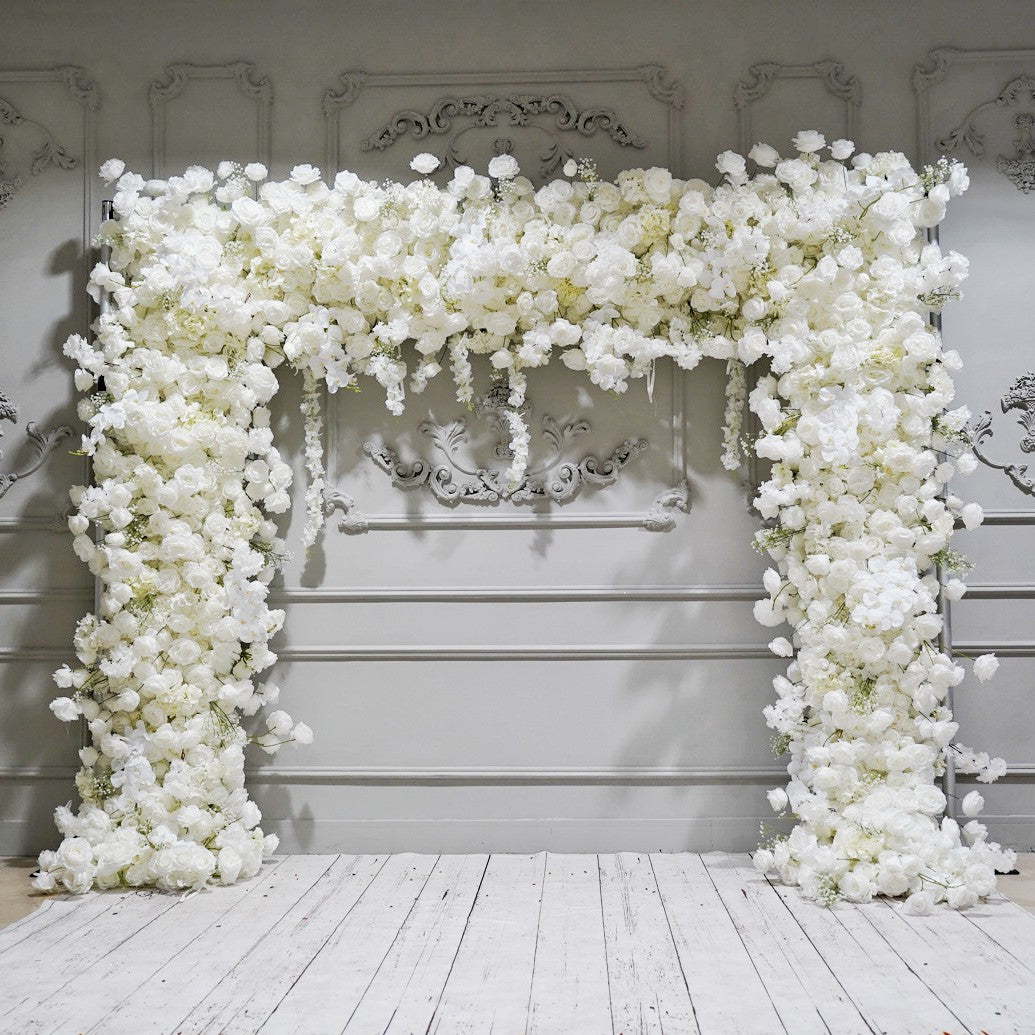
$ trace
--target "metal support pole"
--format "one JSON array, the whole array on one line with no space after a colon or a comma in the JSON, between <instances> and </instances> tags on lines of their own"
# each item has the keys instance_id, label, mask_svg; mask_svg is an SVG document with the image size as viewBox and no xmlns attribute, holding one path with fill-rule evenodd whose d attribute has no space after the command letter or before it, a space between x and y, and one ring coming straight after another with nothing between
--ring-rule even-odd
<instances>
[{"instance_id":1,"label":"metal support pole","mask_svg":"<svg viewBox=\"0 0 1035 1035\"><path fill-rule=\"evenodd\" d=\"M936 566L935 572L939 585L937 602L943 623L938 639L939 650L951 657L953 653L952 640L951 603L945 591L943 580L945 573L940 566ZM956 778L955 759L952 751L946 751L946 766L942 781L943 791L947 799L946 814L954 820L958 818L958 804L956 794ZM940 312L933 312L929 317L931 325L941 338L942 329L942 317ZM947 689L945 704L954 716L954 696L953 689L950 685ZM940 243L939 227L935 226L928 231L928 240L936 245ZM941 494L944 499L947 489L943 489Z\"/></svg>"}]
</instances>

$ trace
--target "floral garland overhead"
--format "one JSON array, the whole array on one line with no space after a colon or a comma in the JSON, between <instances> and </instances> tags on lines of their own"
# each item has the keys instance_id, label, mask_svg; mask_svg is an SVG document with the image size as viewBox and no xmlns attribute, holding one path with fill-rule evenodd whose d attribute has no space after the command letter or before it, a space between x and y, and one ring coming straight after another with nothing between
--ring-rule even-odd
<instances>
[{"instance_id":1,"label":"floral garland overhead","mask_svg":"<svg viewBox=\"0 0 1035 1035\"><path fill-rule=\"evenodd\" d=\"M773 467L755 502L766 523L755 544L774 559L755 616L766 626L789 622L793 634L772 641L775 654L792 658L765 715L789 761L789 785L769 793L772 805L798 819L792 833L758 850L755 862L822 901L908 895L909 909L969 905L994 888L994 871L1012 866L1012 854L987 841L984 826L943 818L947 800L936 784L951 750L957 769L991 781L1004 764L960 746L945 697L965 671L939 648L938 576L960 565L948 542L958 520L973 527L982 513L943 489L952 474L975 465L965 440L967 412L950 408L959 356L943 349L926 316L957 295L967 263L924 239L968 181L962 166L944 161L917 174L900 153L854 154L853 144L804 131L790 159L760 143L748 155L721 154L722 186L676 179L665 169L634 170L602 183L591 164L568 162L563 178L536 190L509 155L492 160L487 177L461 166L447 183L373 183L343 171L329 187L309 165L274 183L261 165L192 168L166 181L146 181L113 159L101 171L115 187L115 219L101 229L112 258L92 272L92 292L109 292L110 308L94 325L95 340L69 339L96 485L73 490L75 550L103 584L100 613L81 620L75 642L79 665L55 676L68 693L51 706L60 719L86 719L93 744L81 751L80 810L58 809L62 846L41 856L38 888L151 885L177 890L249 877L275 847L244 787L244 747L309 742L311 731L278 709L250 718L277 701L277 687L255 678L276 659L267 646L284 615L267 607L267 586L285 550L269 515L287 510L289 471L273 444L268 407L283 361L304 374L308 547L325 519L319 393L379 382L391 413L448 367L461 403L474 403L472 355L484 355L509 389L512 481L523 477L529 437L521 415L526 371L556 357L615 395L667 357L689 370L707 356L726 361L730 376L723 464L738 467L747 366L760 369L748 401L763 430L750 447ZM963 582L946 573L948 596L961 596ZM974 791L962 803L968 817L981 808ZM434 158L418 155L415 170L434 172ZM997 662L987 655L975 667L986 678Z\"/></svg>"}]
</instances>

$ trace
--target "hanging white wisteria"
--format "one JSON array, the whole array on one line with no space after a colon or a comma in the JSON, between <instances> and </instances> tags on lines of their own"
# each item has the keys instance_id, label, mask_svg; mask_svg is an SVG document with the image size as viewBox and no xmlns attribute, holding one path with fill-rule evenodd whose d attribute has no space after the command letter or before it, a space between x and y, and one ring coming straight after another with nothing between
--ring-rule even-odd
<instances>
[{"instance_id":1,"label":"hanging white wisteria","mask_svg":"<svg viewBox=\"0 0 1035 1035\"><path fill-rule=\"evenodd\" d=\"M944 702L965 671L939 648L938 575L960 566L949 542L958 519L972 527L982 514L944 489L950 477L975 465L966 442L967 412L951 408L957 354L945 351L927 316L957 294L967 263L924 239L968 181L961 165L942 162L917 174L899 153L854 154L853 144L804 130L788 159L766 145L720 156L721 186L676 179L665 169L631 170L603 183L589 163L568 163L563 177L536 190L507 155L492 161L487 177L460 166L448 182L374 183L342 171L329 186L312 166L299 166L282 182L268 181L265 167L232 165L151 181L106 162L117 217L101 229L112 256L90 279L112 301L91 342L69 339L96 485L73 490L75 550L102 583L100 614L84 617L75 636L79 666L59 670L58 717L88 722L92 744L81 752L80 809L59 809L62 846L41 856L37 885L43 889L151 885L177 890L251 876L274 846L244 788L244 746L309 742L312 731L280 711L249 719L277 701L277 687L255 678L275 660L267 644L284 619L267 605L267 585L285 550L269 515L287 510L289 474L273 443L268 404L278 386L273 369L285 361L304 375L308 547L325 519L319 393L379 383L392 414L434 377L452 376L460 402L474 402L472 355L484 355L508 389L512 483L524 477L529 438L522 414L526 371L558 359L616 396L666 356L687 371L707 357L726 361L730 379L723 463L739 466L747 366L758 372L748 401L763 430L749 448L773 465L754 502L765 522L756 544L773 559L755 615L763 625L792 627L770 647L791 660L765 716L790 760L788 786L769 792L772 806L797 818L793 832L759 849L755 862L822 901L902 895L919 912L942 900L960 908L993 891L995 871L1013 864L975 819L960 830L936 784L951 750L958 770L992 780L1004 764L953 743L957 726ZM431 174L436 160L423 154L412 167ZM968 817L982 805L974 791L962 803ZM974 667L983 680L996 666L988 656ZM950 596L962 593L962 581L946 574Z\"/></svg>"}]
</instances>

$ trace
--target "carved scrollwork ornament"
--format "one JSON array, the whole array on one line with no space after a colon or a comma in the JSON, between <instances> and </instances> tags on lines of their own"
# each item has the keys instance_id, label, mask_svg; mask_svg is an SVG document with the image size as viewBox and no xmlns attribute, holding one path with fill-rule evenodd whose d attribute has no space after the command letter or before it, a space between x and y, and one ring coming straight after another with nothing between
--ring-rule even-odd
<instances>
[{"instance_id":1,"label":"carved scrollwork ornament","mask_svg":"<svg viewBox=\"0 0 1035 1035\"><path fill-rule=\"evenodd\" d=\"M327 488L324 492L324 507L325 513L328 517L336 510L340 511L342 515L338 522L339 531L346 534L359 534L367 532L369 527L367 519L358 509L354 497L338 489Z\"/></svg>"},{"instance_id":2,"label":"carved scrollwork ornament","mask_svg":"<svg viewBox=\"0 0 1035 1035\"><path fill-rule=\"evenodd\" d=\"M29 422L26 427L26 435L36 455L27 468L18 472L0 473L0 499L2 499L14 484L29 477L42 467L58 444L73 433L70 427L64 426L45 432L39 431L34 422ZM4 392L0 389L0 421L6 420L13 424L17 422L18 416L17 408ZM4 458L0 450L0 461ZM4 433L0 428L0 438Z\"/></svg>"},{"instance_id":3,"label":"carved scrollwork ornament","mask_svg":"<svg viewBox=\"0 0 1035 1035\"><path fill-rule=\"evenodd\" d=\"M405 136L417 140L453 134L441 155L437 155L443 168L449 169L467 163L461 142L468 133L480 129L504 127L537 129L546 139L540 155L539 177L545 179L554 174L572 153L561 145L558 133L574 133L588 138L602 131L620 147L644 149L647 141L623 122L613 108L602 106L580 108L571 97L560 93L538 95L513 93L509 95L483 94L441 97L425 111L408 109L397 112L386 124L362 141L361 148L365 151L383 151ZM352 102L329 90L325 97L325 113L329 104L335 107ZM508 138L497 138L496 145L512 148L513 144ZM458 120L470 121L470 125L458 129Z\"/></svg>"},{"instance_id":4,"label":"carved scrollwork ornament","mask_svg":"<svg viewBox=\"0 0 1035 1035\"><path fill-rule=\"evenodd\" d=\"M643 527L649 531L668 531L675 527L677 510L688 514L692 506L688 481L684 479L675 485L658 494L643 521Z\"/></svg>"},{"instance_id":5,"label":"carved scrollwork ornament","mask_svg":"<svg viewBox=\"0 0 1035 1035\"><path fill-rule=\"evenodd\" d=\"M1024 433L1019 445L1023 453L1035 453L1035 371L1029 371L1019 377L1001 399L1002 413L1018 410L1017 421ZM986 443L994 436L992 411L985 411L974 423L971 429L973 452L980 461L992 469L1003 471L1015 486L1026 495L1035 496L1035 478L1028 474L1028 465L1017 463L999 463L989 457L985 451Z\"/></svg>"},{"instance_id":6,"label":"carved scrollwork ornament","mask_svg":"<svg viewBox=\"0 0 1035 1035\"><path fill-rule=\"evenodd\" d=\"M0 96L0 125L14 127L32 127L42 138L29 156L28 174L35 177L51 166L67 170L76 169L80 160L69 153L66 148L57 141L49 130L38 121L26 117L7 99ZM0 210L7 205L25 182L20 174L10 175L4 160L0 157ZM4 147L5 139L0 135L0 152Z\"/></svg>"},{"instance_id":7,"label":"carved scrollwork ornament","mask_svg":"<svg viewBox=\"0 0 1035 1035\"><path fill-rule=\"evenodd\" d=\"M563 423L546 414L541 421L542 438L546 445L546 457L527 470L522 480L515 485L507 483L505 468L476 467L462 456L463 448L468 440L467 422L461 418L444 425L429 421L422 422L417 429L431 440L435 451L444 458L438 463L423 456L406 463L390 445L369 441L362 448L375 464L391 478L393 485L404 490L427 488L438 501L448 506L463 504L495 505L503 501L519 504L547 501L562 504L574 499L588 486L603 487L614 483L625 466L649 444L643 439L625 439L604 460L590 454L576 460L570 457L573 445L591 429L589 423L582 418ZM480 401L477 409L493 426L495 437L492 458L505 464L511 460L505 393L491 392Z\"/></svg>"}]
</instances>

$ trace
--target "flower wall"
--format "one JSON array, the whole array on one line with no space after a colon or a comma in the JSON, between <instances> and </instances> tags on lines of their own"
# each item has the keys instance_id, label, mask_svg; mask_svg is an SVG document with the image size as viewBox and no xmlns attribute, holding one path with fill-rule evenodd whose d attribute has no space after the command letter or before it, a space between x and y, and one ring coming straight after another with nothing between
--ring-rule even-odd
<instances>
[{"instance_id":1,"label":"flower wall","mask_svg":"<svg viewBox=\"0 0 1035 1035\"><path fill-rule=\"evenodd\" d=\"M756 544L773 559L755 615L764 625L792 627L771 649L791 660L765 716L789 760L789 785L769 793L774 809L794 813L796 828L757 851L755 862L822 901L906 894L911 909L968 905L994 888L994 870L1013 865L975 819L959 830L936 783L952 751L958 770L993 779L1003 763L952 743L957 729L944 700L965 671L939 648L938 573L952 598L963 593L949 541L957 521L976 525L981 511L944 490L952 473L974 465L965 441L966 411L951 408L958 355L945 351L927 316L957 294L967 265L924 237L967 184L963 167L943 162L918 174L900 153L853 154L853 144L806 131L796 137L794 158L758 144L746 158L728 151L719 157L722 185L675 179L666 169L632 170L603 183L590 163L567 163L565 177L536 190L507 155L493 160L487 177L460 166L447 185L372 183L344 171L328 186L309 165L274 183L261 165L192 168L166 181L149 181L106 162L117 218L101 228L112 258L92 272L92 290L111 298L92 341L69 339L96 484L73 490L75 550L102 582L101 614L84 617L76 635L77 667L59 669L58 717L88 722L91 738L77 782L83 805L57 811L63 844L41 857L37 886L75 890L120 885L189 888L251 876L274 846L244 788L244 747L308 742L311 731L274 707L278 688L255 678L276 659L267 646L284 617L266 605L267 586L285 549L269 516L287 509L290 474L272 442L267 405L278 387L273 368L285 362L304 376L308 521L302 543L312 544L324 519L319 391L379 385L393 414L434 377L451 376L460 402L473 403L473 356L483 355L510 392L511 478L520 480L526 464L525 371L557 359L617 396L666 357L689 371L705 357L725 360L730 375L723 464L740 466L744 397L763 430L748 446L773 466L755 501L765 523ZM435 160L419 155L413 168L430 174ZM976 814L980 796L971 794L963 810ZM746 368L758 371L749 397Z\"/></svg>"}]
</instances>

